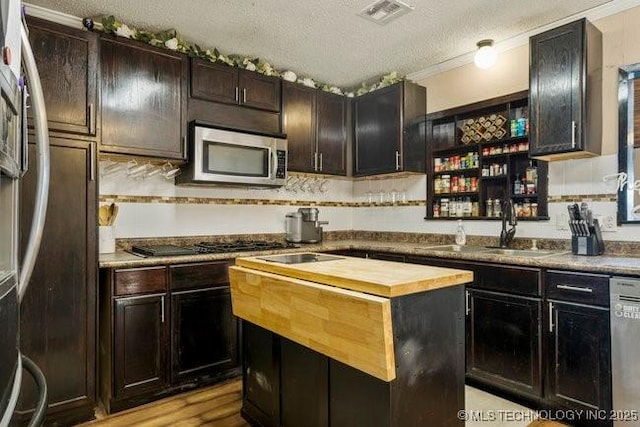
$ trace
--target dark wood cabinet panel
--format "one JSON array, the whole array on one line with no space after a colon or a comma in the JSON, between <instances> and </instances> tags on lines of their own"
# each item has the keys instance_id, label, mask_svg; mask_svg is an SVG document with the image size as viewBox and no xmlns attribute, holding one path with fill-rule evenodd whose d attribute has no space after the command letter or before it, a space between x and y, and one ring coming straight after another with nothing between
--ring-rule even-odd
<instances>
[{"instance_id":1,"label":"dark wood cabinet panel","mask_svg":"<svg viewBox=\"0 0 640 427\"><path fill-rule=\"evenodd\" d=\"M425 124L426 104L426 89L409 81L404 81L397 84L354 98L353 103L354 149L354 175L363 176L403 171L414 172L424 172L426 163L426 129Z\"/></svg>"},{"instance_id":2,"label":"dark wood cabinet panel","mask_svg":"<svg viewBox=\"0 0 640 427\"><path fill-rule=\"evenodd\" d=\"M604 410L608 414L611 409L611 367L609 309L557 301L549 301L546 322L547 363L545 400L556 407L578 410ZM611 426L611 421L599 420L588 425Z\"/></svg>"},{"instance_id":3,"label":"dark wood cabinet panel","mask_svg":"<svg viewBox=\"0 0 640 427\"><path fill-rule=\"evenodd\" d=\"M541 356L541 342L539 328L541 317L541 300L537 298L528 298L472 289L468 289L467 340L467 377L522 396L535 399L542 397Z\"/></svg>"},{"instance_id":4,"label":"dark wood cabinet panel","mask_svg":"<svg viewBox=\"0 0 640 427\"><path fill-rule=\"evenodd\" d=\"M244 106L279 112L281 108L281 80L276 77L266 76L255 72L239 69L238 71L239 75L238 79L239 85L239 103Z\"/></svg>"},{"instance_id":5,"label":"dark wood cabinet panel","mask_svg":"<svg viewBox=\"0 0 640 427\"><path fill-rule=\"evenodd\" d=\"M191 59L191 97L209 101L231 104L237 104L239 100L238 76L237 69L226 65L213 63L207 60L195 59Z\"/></svg>"},{"instance_id":6,"label":"dark wood cabinet panel","mask_svg":"<svg viewBox=\"0 0 640 427\"><path fill-rule=\"evenodd\" d=\"M41 368L47 380L49 403L47 418L50 423L71 424L92 418L96 395L95 359L96 321L97 211L97 187L89 172L95 167L89 142L50 137L51 166L50 171L50 187L45 225L39 254L32 277L21 307L21 350ZM32 160L29 170L22 180L20 190L20 247L24 252L30 230L36 186L37 163ZM31 414L37 399L37 389L29 376L24 376L18 417ZM35 147L30 143L30 158L35 159Z\"/></svg>"},{"instance_id":7,"label":"dark wood cabinet panel","mask_svg":"<svg viewBox=\"0 0 640 427\"><path fill-rule=\"evenodd\" d=\"M255 108L275 112L280 112L281 104L281 80L276 77L267 76L258 73L232 67L222 64L217 64L206 60L191 58L191 97L203 100Z\"/></svg>"},{"instance_id":8,"label":"dark wood cabinet panel","mask_svg":"<svg viewBox=\"0 0 640 427\"><path fill-rule=\"evenodd\" d=\"M324 427L329 425L329 406L328 402L329 390L329 359L325 356L289 340L281 338L281 358L280 362L281 370L281 426L286 427L309 426Z\"/></svg>"},{"instance_id":9,"label":"dark wood cabinet panel","mask_svg":"<svg viewBox=\"0 0 640 427\"><path fill-rule=\"evenodd\" d=\"M186 88L188 64L186 56L133 41L124 41L106 35L100 38L102 132L101 151L178 159L183 159L186 154L184 150L186 131Z\"/></svg>"},{"instance_id":10,"label":"dark wood cabinet panel","mask_svg":"<svg viewBox=\"0 0 640 427\"><path fill-rule=\"evenodd\" d=\"M371 175L379 173L395 172L400 170L402 123L401 125L402 99L401 85L396 85L383 89L354 98L354 122L355 160L354 175Z\"/></svg>"},{"instance_id":11,"label":"dark wood cabinet panel","mask_svg":"<svg viewBox=\"0 0 640 427\"><path fill-rule=\"evenodd\" d=\"M29 27L29 37L40 76L47 113L49 130L89 135L96 135L97 123L97 80L98 36L94 33L68 27L35 18L29 17L27 22ZM31 113L28 124L32 125Z\"/></svg>"},{"instance_id":12,"label":"dark wood cabinet panel","mask_svg":"<svg viewBox=\"0 0 640 427\"><path fill-rule=\"evenodd\" d=\"M214 262L173 265L169 266L170 286L171 290L208 287L215 285L226 285L229 283L228 274L228 268L232 261L220 261Z\"/></svg>"},{"instance_id":13,"label":"dark wood cabinet panel","mask_svg":"<svg viewBox=\"0 0 640 427\"><path fill-rule=\"evenodd\" d=\"M237 367L239 361L238 354L239 350L237 321L232 312L230 293L228 286L215 288L176 292L171 294L172 381L174 383L197 377L205 376L211 377Z\"/></svg>"},{"instance_id":14,"label":"dark wood cabinet panel","mask_svg":"<svg viewBox=\"0 0 640 427\"><path fill-rule=\"evenodd\" d=\"M596 155L600 154L601 138L602 37L599 31L584 18L534 36L530 40L530 129L530 155L540 157L565 154L564 158Z\"/></svg>"},{"instance_id":15,"label":"dark wood cabinet panel","mask_svg":"<svg viewBox=\"0 0 640 427\"><path fill-rule=\"evenodd\" d=\"M161 389L167 386L165 307L166 294L119 298L115 300L114 317L114 397L123 398L142 393Z\"/></svg>"},{"instance_id":16,"label":"dark wood cabinet panel","mask_svg":"<svg viewBox=\"0 0 640 427\"><path fill-rule=\"evenodd\" d=\"M133 268L127 269L119 269L115 271L115 282L114 291L115 295L122 295L142 293L163 292L167 289L167 278L166 269L163 265L159 267Z\"/></svg>"},{"instance_id":17,"label":"dark wood cabinet panel","mask_svg":"<svg viewBox=\"0 0 640 427\"><path fill-rule=\"evenodd\" d=\"M315 172L317 167L316 132L316 98L317 90L295 83L284 82L282 95L283 101L283 133L287 134L288 148L288 170L299 172Z\"/></svg>"},{"instance_id":18,"label":"dark wood cabinet panel","mask_svg":"<svg viewBox=\"0 0 640 427\"><path fill-rule=\"evenodd\" d=\"M317 171L325 174L342 175L346 175L346 158L347 136L347 98L342 96L321 91L317 91L317 132L316 132L318 159Z\"/></svg>"},{"instance_id":19,"label":"dark wood cabinet panel","mask_svg":"<svg viewBox=\"0 0 640 427\"><path fill-rule=\"evenodd\" d=\"M266 427L276 427L281 425L280 420L280 338L271 332L248 322L242 321L242 369L247 374L243 376L243 398L242 415Z\"/></svg>"}]
</instances>

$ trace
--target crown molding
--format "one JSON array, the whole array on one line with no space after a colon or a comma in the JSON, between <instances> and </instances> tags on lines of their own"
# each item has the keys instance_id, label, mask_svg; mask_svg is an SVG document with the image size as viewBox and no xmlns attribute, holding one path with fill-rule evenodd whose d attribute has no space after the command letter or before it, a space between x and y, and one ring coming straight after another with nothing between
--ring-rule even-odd
<instances>
[{"instance_id":1,"label":"crown molding","mask_svg":"<svg viewBox=\"0 0 640 427\"><path fill-rule=\"evenodd\" d=\"M54 22L71 27L80 29L84 28L82 22L83 18L50 9L24 2L25 10L27 15L46 20ZM94 28L101 30L103 25L99 22L94 22Z\"/></svg>"},{"instance_id":2,"label":"crown molding","mask_svg":"<svg viewBox=\"0 0 640 427\"><path fill-rule=\"evenodd\" d=\"M496 43L493 45L498 54L529 43L529 37L585 17L592 22L605 17L613 15L634 7L640 6L640 0L612 0L606 4L578 13L535 29ZM426 78L473 62L475 53L475 50L428 67L420 71L408 74L407 78L414 81L419 81Z\"/></svg>"}]
</instances>

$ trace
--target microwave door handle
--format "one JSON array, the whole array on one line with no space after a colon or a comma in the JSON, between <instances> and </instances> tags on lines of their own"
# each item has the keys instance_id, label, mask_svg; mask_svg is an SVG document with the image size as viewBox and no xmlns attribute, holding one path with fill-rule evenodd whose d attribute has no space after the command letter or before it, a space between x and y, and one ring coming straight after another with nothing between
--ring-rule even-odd
<instances>
[{"instance_id":1,"label":"microwave door handle","mask_svg":"<svg viewBox=\"0 0 640 427\"><path fill-rule=\"evenodd\" d=\"M270 148L271 155L270 157L272 162L270 172L270 177L271 179L275 179L277 172L278 163L277 156L277 150L271 149Z\"/></svg>"},{"instance_id":2,"label":"microwave door handle","mask_svg":"<svg viewBox=\"0 0 640 427\"><path fill-rule=\"evenodd\" d=\"M31 228L18 283L18 300L22 301L31 277L39 250L45 223L48 198L50 169L49 137L47 127L47 118L43 93L35 60L29 41L25 26L21 24L21 45L22 57L28 85L31 89L32 111L34 120L36 153L37 175L36 193L34 207L34 211Z\"/></svg>"}]
</instances>

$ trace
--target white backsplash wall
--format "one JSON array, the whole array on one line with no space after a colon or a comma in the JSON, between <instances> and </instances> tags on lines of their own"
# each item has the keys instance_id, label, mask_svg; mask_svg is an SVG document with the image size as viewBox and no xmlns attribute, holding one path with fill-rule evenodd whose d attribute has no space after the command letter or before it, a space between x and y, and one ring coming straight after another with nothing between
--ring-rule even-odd
<instances>
[{"instance_id":1,"label":"white backsplash wall","mask_svg":"<svg viewBox=\"0 0 640 427\"><path fill-rule=\"evenodd\" d=\"M426 213L426 175L384 176L367 179L328 178L325 193L266 189L191 187L179 187L159 176L146 179L129 179L123 172L112 176L101 177L100 192L103 199L116 195L142 198L134 202L119 202L120 213L116 222L116 237L150 237L285 232L284 219L287 212L295 211L300 207L316 204L320 211L320 220L330 221L324 230L362 230L454 234L457 222L449 220L424 220ZM596 215L616 217L617 205L614 201L590 201L588 195L608 195L614 200L616 191L614 183L603 182L603 177L617 172L617 155L605 155L596 158L550 162L549 167L549 221L519 221L515 237L570 239L570 233L566 228L568 201L557 201L560 197L577 196L579 201L587 201ZM468 235L493 235L498 237L501 225L499 221L463 221ZM604 240L640 241L640 225L624 225L604 234ZM196 198L193 202L173 200L187 197ZM226 199L208 202L199 199ZM251 198L264 204L250 203ZM397 204L389 205L394 197ZM152 201L143 200L151 196ZM403 196L407 203L402 205Z\"/></svg>"}]
</instances>

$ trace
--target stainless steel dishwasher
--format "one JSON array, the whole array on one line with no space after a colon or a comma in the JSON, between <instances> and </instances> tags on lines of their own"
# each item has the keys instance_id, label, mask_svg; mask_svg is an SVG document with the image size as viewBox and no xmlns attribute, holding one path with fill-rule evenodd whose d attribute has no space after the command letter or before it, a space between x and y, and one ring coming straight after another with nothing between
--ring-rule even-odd
<instances>
[{"instance_id":1,"label":"stainless steel dishwasher","mask_svg":"<svg viewBox=\"0 0 640 427\"><path fill-rule=\"evenodd\" d=\"M632 279L620 277L613 277L610 281L611 348L612 364L612 394L615 419L623 417L626 421L614 421L614 426L639 427L640 423L638 419L640 407L640 279ZM624 416L628 413L628 417Z\"/></svg>"}]
</instances>

